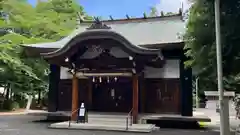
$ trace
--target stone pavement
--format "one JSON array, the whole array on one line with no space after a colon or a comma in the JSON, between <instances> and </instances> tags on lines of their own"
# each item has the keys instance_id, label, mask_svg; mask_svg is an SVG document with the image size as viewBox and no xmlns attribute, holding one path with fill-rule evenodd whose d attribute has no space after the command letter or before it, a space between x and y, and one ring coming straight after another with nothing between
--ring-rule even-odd
<instances>
[{"instance_id":1,"label":"stone pavement","mask_svg":"<svg viewBox=\"0 0 240 135\"><path fill-rule=\"evenodd\" d=\"M36 116L20 115L13 115L11 116L0 116L0 135L135 135L140 133L119 132L101 131L97 131L77 130L69 130L49 129L47 128L50 123L38 122L35 121L38 120L45 118L43 117ZM190 130L170 129L159 129L161 130L150 133L141 133L141 135L147 134L150 135L219 135L219 132L208 130Z\"/></svg>"},{"instance_id":2,"label":"stone pavement","mask_svg":"<svg viewBox=\"0 0 240 135\"><path fill-rule=\"evenodd\" d=\"M196 112L198 112L203 113L211 118L211 122L209 124L210 127L215 129L218 130L220 129L220 117L219 113L216 112L216 100L215 102L211 101L207 103L207 108L197 109L196 108ZM229 107L229 115L230 127L232 130L236 130L236 129L240 123L240 120L237 120L235 117L236 112L234 108L233 103L230 102Z\"/></svg>"},{"instance_id":3,"label":"stone pavement","mask_svg":"<svg viewBox=\"0 0 240 135\"><path fill-rule=\"evenodd\" d=\"M208 126L209 126L209 128L213 129L218 132L220 128L220 117L218 113L216 113L216 111L214 107L212 106L216 106L214 105L211 106L213 107L209 107L205 109L197 109L194 111L194 115L206 115L210 117L211 119L211 121ZM229 106L230 108L230 112L229 110L230 116L230 125L232 130L235 130L238 126L240 124L240 120L236 120L235 117L235 111L233 107ZM2 114L4 116L10 115L13 115L15 117L14 115L28 114L27 113L26 111L21 111L19 112L6 112L0 113L0 119ZM36 113L44 113L47 111L35 110L30 110L27 112ZM41 117L39 116L26 116L22 115L25 117ZM1 133L1 129L0 131L0 135L2 135ZM0 120L1 122L1 118ZM9 130L11 130L10 128Z\"/></svg>"},{"instance_id":4,"label":"stone pavement","mask_svg":"<svg viewBox=\"0 0 240 135\"><path fill-rule=\"evenodd\" d=\"M128 129L126 129L126 124L124 123L106 122L105 121L99 122L85 123L81 123L71 122L71 124L69 127L69 121L65 121L67 122L63 122L55 123L52 124L48 127L55 129L68 129L85 130L94 130L111 131L121 131L126 132L145 133L149 133L153 131L160 129L159 128L155 127L155 125L151 124L134 124L130 126L129 124Z\"/></svg>"}]
</instances>

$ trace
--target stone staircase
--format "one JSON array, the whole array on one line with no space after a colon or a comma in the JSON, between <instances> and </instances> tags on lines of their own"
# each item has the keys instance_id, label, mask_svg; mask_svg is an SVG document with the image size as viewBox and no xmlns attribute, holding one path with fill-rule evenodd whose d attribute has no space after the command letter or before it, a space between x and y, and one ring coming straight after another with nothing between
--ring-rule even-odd
<instances>
[{"instance_id":1,"label":"stone staircase","mask_svg":"<svg viewBox=\"0 0 240 135\"><path fill-rule=\"evenodd\" d=\"M59 128L72 129L76 129L101 130L118 131L137 132L147 133L157 129L154 124L134 124L130 125L130 121L129 119L128 129L127 126L126 122L127 117L125 113L125 115L117 115L97 114L89 114L88 117L88 123L81 123L71 122L69 128L69 121L51 124L49 127L52 128Z\"/></svg>"},{"instance_id":2,"label":"stone staircase","mask_svg":"<svg viewBox=\"0 0 240 135\"><path fill-rule=\"evenodd\" d=\"M121 124L125 123L126 126L126 122L127 116L125 115L114 115L98 114L89 114L88 119L88 123L106 123L117 124ZM129 121L130 123L130 118Z\"/></svg>"}]
</instances>

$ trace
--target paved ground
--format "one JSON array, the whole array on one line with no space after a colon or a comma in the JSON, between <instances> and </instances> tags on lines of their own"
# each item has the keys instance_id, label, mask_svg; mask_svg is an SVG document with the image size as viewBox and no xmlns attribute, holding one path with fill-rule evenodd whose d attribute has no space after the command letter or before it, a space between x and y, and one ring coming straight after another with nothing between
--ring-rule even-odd
<instances>
[{"instance_id":1,"label":"paved ground","mask_svg":"<svg viewBox=\"0 0 240 135\"><path fill-rule=\"evenodd\" d=\"M17 109L19 110L11 111L4 111L0 112L0 116L5 115L12 115L21 114L25 114L25 109Z\"/></svg>"},{"instance_id":2,"label":"paved ground","mask_svg":"<svg viewBox=\"0 0 240 135\"><path fill-rule=\"evenodd\" d=\"M212 121L211 124L212 127L219 128L220 124L220 118L219 113L216 113L216 102L218 101L208 101L207 106L207 108L201 109L196 109L197 112L202 112L206 115L211 118ZM229 105L229 116L230 126L234 131L237 128L240 123L240 120L239 120L235 118L235 113L236 115L235 109L233 105L234 104L230 102Z\"/></svg>"},{"instance_id":3,"label":"paved ground","mask_svg":"<svg viewBox=\"0 0 240 135\"><path fill-rule=\"evenodd\" d=\"M117 135L129 135L140 134L138 133L134 133L114 132L100 131L72 130L62 130L48 129L47 126L51 123L47 123L33 122L34 121L39 120L42 118L35 116L17 115L13 115L11 116L0 116L0 135L109 135L107 134L112 135L112 134ZM219 133L215 131L205 130L194 130L166 129L160 129L160 131L156 131L152 133L149 133L149 135L155 135L159 134L164 135L215 135L219 135Z\"/></svg>"}]
</instances>

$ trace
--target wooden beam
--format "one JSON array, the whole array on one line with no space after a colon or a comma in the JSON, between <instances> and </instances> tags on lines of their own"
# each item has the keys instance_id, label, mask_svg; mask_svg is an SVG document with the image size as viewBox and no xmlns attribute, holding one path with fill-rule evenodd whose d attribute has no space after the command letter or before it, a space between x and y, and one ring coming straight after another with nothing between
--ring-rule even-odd
<instances>
[{"instance_id":1,"label":"wooden beam","mask_svg":"<svg viewBox=\"0 0 240 135\"><path fill-rule=\"evenodd\" d=\"M131 61L127 58L112 58L96 57L98 58L90 59L81 59L80 61L80 59L76 62L76 66L78 67L82 65L83 65L82 68L88 68L92 67L93 68L98 68L100 69L109 68L107 69L112 68L114 69L119 68L133 68L133 64L132 61ZM110 65L112 66L109 66Z\"/></svg>"},{"instance_id":2,"label":"wooden beam","mask_svg":"<svg viewBox=\"0 0 240 135\"><path fill-rule=\"evenodd\" d=\"M93 76L97 77L104 76L122 76L131 77L132 75L132 73L128 72L117 72L113 73L115 72L109 73L87 73L79 72L78 71L77 76L82 77L92 77Z\"/></svg>"},{"instance_id":3,"label":"wooden beam","mask_svg":"<svg viewBox=\"0 0 240 135\"><path fill-rule=\"evenodd\" d=\"M76 121L77 120L78 112L79 111L77 111L79 107L78 102L78 79L76 75L77 74L73 74L72 83L72 110L71 119L72 121Z\"/></svg>"},{"instance_id":4,"label":"wooden beam","mask_svg":"<svg viewBox=\"0 0 240 135\"><path fill-rule=\"evenodd\" d=\"M90 79L88 79L88 101L89 99L88 104L88 109L91 109L92 107L92 80Z\"/></svg>"},{"instance_id":5,"label":"wooden beam","mask_svg":"<svg viewBox=\"0 0 240 135\"><path fill-rule=\"evenodd\" d=\"M138 77L135 73L133 76L133 108L132 113L133 119L133 123L136 124L138 120L138 97L139 93L138 82Z\"/></svg>"}]
</instances>

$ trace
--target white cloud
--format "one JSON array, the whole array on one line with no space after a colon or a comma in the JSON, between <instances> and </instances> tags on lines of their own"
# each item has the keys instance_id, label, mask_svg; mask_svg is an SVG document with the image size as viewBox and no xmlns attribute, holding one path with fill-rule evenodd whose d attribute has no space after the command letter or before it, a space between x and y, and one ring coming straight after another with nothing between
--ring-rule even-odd
<instances>
[{"instance_id":1,"label":"white cloud","mask_svg":"<svg viewBox=\"0 0 240 135\"><path fill-rule=\"evenodd\" d=\"M179 7L180 8L182 7L182 3L183 3L183 9L184 11L188 9L190 6L190 4L186 1L188 0L160 0L159 4L156 5L156 7L159 12L163 11L164 12L175 12L175 13L179 11Z\"/></svg>"}]
</instances>

